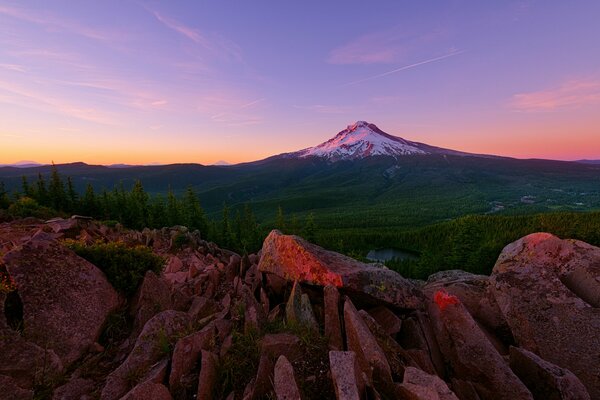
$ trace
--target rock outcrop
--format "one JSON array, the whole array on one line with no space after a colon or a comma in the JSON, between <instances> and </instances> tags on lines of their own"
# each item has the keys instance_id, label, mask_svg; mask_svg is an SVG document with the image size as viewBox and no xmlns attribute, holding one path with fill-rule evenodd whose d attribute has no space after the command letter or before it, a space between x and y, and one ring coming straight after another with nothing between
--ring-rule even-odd
<instances>
[{"instance_id":1,"label":"rock outcrop","mask_svg":"<svg viewBox=\"0 0 600 400\"><path fill-rule=\"evenodd\" d=\"M40 232L27 242L5 254L3 259L8 272L16 284L23 307L23 332L26 339L45 349L51 349L58 355L65 367L71 364L83 355L94 342L98 340L107 316L119 306L119 297L104 275L98 268L63 246L49 235Z\"/></svg>"},{"instance_id":2,"label":"rock outcrop","mask_svg":"<svg viewBox=\"0 0 600 400\"><path fill-rule=\"evenodd\" d=\"M362 263L323 249L300 238L272 231L258 255L240 256L220 248L181 226L140 232L102 226L89 219L78 217L44 222L31 219L0 225L1 251L5 253L0 271L16 282L16 291L9 287L0 293L0 374L1 398L28 399L34 398L119 400L154 399L309 399L368 400L386 398L429 400L544 399L599 399L600 353L598 302L600 248L540 233L528 236L504 248L490 277L455 271L436 273L425 282L410 281L383 267ZM162 273L147 272L136 293L125 304L97 268L62 246L66 237L85 243L120 241L132 246L146 246L168 261Z\"/></svg>"}]
</instances>

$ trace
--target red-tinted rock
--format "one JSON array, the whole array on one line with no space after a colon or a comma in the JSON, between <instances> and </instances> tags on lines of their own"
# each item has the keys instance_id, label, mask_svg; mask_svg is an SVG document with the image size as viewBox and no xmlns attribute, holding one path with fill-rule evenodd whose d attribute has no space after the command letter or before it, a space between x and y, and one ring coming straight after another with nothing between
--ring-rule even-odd
<instances>
[{"instance_id":1,"label":"red-tinted rock","mask_svg":"<svg viewBox=\"0 0 600 400\"><path fill-rule=\"evenodd\" d=\"M188 375L192 370L198 361L203 349L208 349L215 334L214 328L193 333L178 340L174 348L171 363L171 372L169 378L169 388L174 392L183 387L187 386L192 382Z\"/></svg>"},{"instance_id":2,"label":"red-tinted rock","mask_svg":"<svg viewBox=\"0 0 600 400\"><path fill-rule=\"evenodd\" d=\"M340 313L339 307L340 301L340 296L336 287L332 285L329 285L324 288L324 326L325 336L328 342L329 348L332 350L343 350L343 342L341 330Z\"/></svg>"},{"instance_id":3,"label":"red-tinted rock","mask_svg":"<svg viewBox=\"0 0 600 400\"><path fill-rule=\"evenodd\" d=\"M529 391L510 369L502 357L489 341L457 297L443 293L433 297L437 300L429 305L429 314L432 319L438 343L446 361L449 362L454 377L471 381L482 399L498 400L507 399L534 399Z\"/></svg>"},{"instance_id":4,"label":"red-tinted rock","mask_svg":"<svg viewBox=\"0 0 600 400\"><path fill-rule=\"evenodd\" d=\"M134 347L124 362L108 376L100 398L106 400L118 399L130 389L132 383L138 383L146 381L146 377L152 370L154 364L169 355L170 349L177 335L189 328L189 318L187 313L169 310L161 312L148 321L137 339Z\"/></svg>"},{"instance_id":5,"label":"red-tinted rock","mask_svg":"<svg viewBox=\"0 0 600 400\"><path fill-rule=\"evenodd\" d=\"M510 367L515 373L528 387L536 399L555 400L589 400L590 396L580 380L568 370L559 367L542 359L533 353L523 349L512 347L510 349Z\"/></svg>"},{"instance_id":6,"label":"red-tinted rock","mask_svg":"<svg viewBox=\"0 0 600 400\"><path fill-rule=\"evenodd\" d=\"M302 356L303 352L300 339L295 335L288 333L280 333L276 334L266 334L261 341L261 353L269 356L272 360L276 360L279 356L283 355L292 362L294 362Z\"/></svg>"},{"instance_id":7,"label":"red-tinted rock","mask_svg":"<svg viewBox=\"0 0 600 400\"><path fill-rule=\"evenodd\" d=\"M90 400L94 397L92 395L95 389L95 383L92 379L72 378L65 384L53 390L52 400Z\"/></svg>"},{"instance_id":8,"label":"red-tinted rock","mask_svg":"<svg viewBox=\"0 0 600 400\"><path fill-rule=\"evenodd\" d=\"M7 400L33 400L34 396L33 390L29 389L25 389L19 386L15 380L9 377L0 374L0 387L1 392L0 397Z\"/></svg>"},{"instance_id":9,"label":"red-tinted rock","mask_svg":"<svg viewBox=\"0 0 600 400\"><path fill-rule=\"evenodd\" d=\"M404 374L403 383L400 387L409 393L420 393L432 391L434 395L431 397L413 397L416 399L430 399L428 398L443 400L458 400L458 397L451 391L446 383L436 375L432 375L413 367L407 367ZM419 388L425 388L425 390L421 392Z\"/></svg>"},{"instance_id":10,"label":"red-tinted rock","mask_svg":"<svg viewBox=\"0 0 600 400\"><path fill-rule=\"evenodd\" d=\"M214 398L215 386L217 382L217 357L212 353L202 349L201 358L201 368L198 380L198 389L196 399L199 400L211 400Z\"/></svg>"},{"instance_id":11,"label":"red-tinted rock","mask_svg":"<svg viewBox=\"0 0 600 400\"><path fill-rule=\"evenodd\" d=\"M300 392L295 379L293 367L284 355L283 355L278 358L274 368L274 389L277 400L301 400Z\"/></svg>"},{"instance_id":12,"label":"red-tinted rock","mask_svg":"<svg viewBox=\"0 0 600 400\"><path fill-rule=\"evenodd\" d=\"M260 271L276 274L288 280L324 286L332 285L363 293L375 299L387 302L401 308L419 308L422 304L422 298L420 290L410 281L390 270L359 262L351 258L324 249L308 242L298 236L284 235L274 229L264 241L259 267Z\"/></svg>"},{"instance_id":13,"label":"red-tinted rock","mask_svg":"<svg viewBox=\"0 0 600 400\"><path fill-rule=\"evenodd\" d=\"M172 308L171 293L169 288L165 281L160 278L152 271L147 271L143 281L132 302L131 310L131 314L134 318L133 336L137 336L147 321L159 312Z\"/></svg>"},{"instance_id":14,"label":"red-tinted rock","mask_svg":"<svg viewBox=\"0 0 600 400\"><path fill-rule=\"evenodd\" d=\"M52 349L61 359L66 367L74 362L99 338L106 318L119 304L119 297L102 272L96 267L60 244L42 234L33 238L28 242L6 254L4 259L8 272L17 285L23 306L24 330L26 339L37 343L40 347Z\"/></svg>"},{"instance_id":15,"label":"red-tinted rock","mask_svg":"<svg viewBox=\"0 0 600 400\"><path fill-rule=\"evenodd\" d=\"M345 329L347 340L347 346L348 350L355 352L361 369L366 375L369 382L390 383L392 382L391 372L389 364L383 351L350 300L346 299L344 306L344 313Z\"/></svg>"},{"instance_id":16,"label":"red-tinted rock","mask_svg":"<svg viewBox=\"0 0 600 400\"><path fill-rule=\"evenodd\" d=\"M289 323L293 323L304 326L313 331L318 332L318 325L312 309L308 295L303 294L300 286L296 280L286 306L286 319Z\"/></svg>"},{"instance_id":17,"label":"red-tinted rock","mask_svg":"<svg viewBox=\"0 0 600 400\"><path fill-rule=\"evenodd\" d=\"M369 310L368 313L383 327L387 334L393 336L399 332L400 332L402 323L401 319L394 314L389 308L383 306L379 306Z\"/></svg>"},{"instance_id":18,"label":"red-tinted rock","mask_svg":"<svg viewBox=\"0 0 600 400\"><path fill-rule=\"evenodd\" d=\"M359 400L365 398L365 383L363 380L363 375L361 370L355 353L351 351L330 351L329 356L331 375L336 395L337 400Z\"/></svg>"},{"instance_id":19,"label":"red-tinted rock","mask_svg":"<svg viewBox=\"0 0 600 400\"><path fill-rule=\"evenodd\" d=\"M584 288L588 279L600 280L600 248L579 241L563 240L546 233L535 233L527 236L505 247L494 268L490 280L490 291L494 296L511 329L517 344L556 365L569 370L577 376L586 387L592 398L600 398L600 309L593 307L583 299L589 291ZM583 268L586 273L576 272ZM566 278L567 285L560 280Z\"/></svg>"},{"instance_id":20,"label":"red-tinted rock","mask_svg":"<svg viewBox=\"0 0 600 400\"><path fill-rule=\"evenodd\" d=\"M168 389L164 385L150 382L145 382L138 385L121 398L121 400L172 400L172 397Z\"/></svg>"}]
</instances>

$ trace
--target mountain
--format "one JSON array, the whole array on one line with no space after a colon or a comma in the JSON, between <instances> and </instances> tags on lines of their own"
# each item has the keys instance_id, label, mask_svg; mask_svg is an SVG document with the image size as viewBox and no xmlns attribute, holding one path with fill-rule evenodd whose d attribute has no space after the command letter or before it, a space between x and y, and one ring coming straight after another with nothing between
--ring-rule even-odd
<instances>
[{"instance_id":1,"label":"mountain","mask_svg":"<svg viewBox=\"0 0 600 400\"><path fill-rule=\"evenodd\" d=\"M34 161L28 161L24 160L15 163L9 164L0 164L0 167L6 167L25 168L29 168L33 167L42 166L43 164L38 163Z\"/></svg>"},{"instance_id":2,"label":"mountain","mask_svg":"<svg viewBox=\"0 0 600 400\"><path fill-rule=\"evenodd\" d=\"M583 160L577 160L576 162L585 164L600 165L600 160L591 160L585 159Z\"/></svg>"},{"instance_id":3,"label":"mountain","mask_svg":"<svg viewBox=\"0 0 600 400\"><path fill-rule=\"evenodd\" d=\"M315 146L291 153L287 153L281 156L298 158L317 157L322 158L333 162L341 160L352 160L361 159L372 156L388 156L397 157L409 155L447 154L458 155L474 155L472 154L441 148L407 140L387 133L381 130L374 124L363 121L357 121L327 141Z\"/></svg>"}]
</instances>

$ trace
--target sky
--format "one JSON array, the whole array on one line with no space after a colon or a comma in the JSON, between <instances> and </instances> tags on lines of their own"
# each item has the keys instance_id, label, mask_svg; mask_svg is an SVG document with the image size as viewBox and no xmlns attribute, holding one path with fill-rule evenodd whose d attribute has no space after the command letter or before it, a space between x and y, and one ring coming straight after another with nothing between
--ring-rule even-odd
<instances>
[{"instance_id":1,"label":"sky","mask_svg":"<svg viewBox=\"0 0 600 400\"><path fill-rule=\"evenodd\" d=\"M190 162L208 164L223 160L235 164L320 144L358 119L372 122L388 133L411 140L459 150L524 158L600 159L600 2L596 0L440 1L325 1L207 0L187 1L70 0L0 1L0 164L28 160L62 163L80 161L98 164L128 163L133 164Z\"/></svg>"}]
</instances>

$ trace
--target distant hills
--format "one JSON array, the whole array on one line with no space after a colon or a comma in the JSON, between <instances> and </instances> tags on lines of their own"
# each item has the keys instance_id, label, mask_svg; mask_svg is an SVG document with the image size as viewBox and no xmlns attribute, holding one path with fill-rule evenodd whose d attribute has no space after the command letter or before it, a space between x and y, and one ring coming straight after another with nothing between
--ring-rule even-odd
<instances>
[{"instance_id":1,"label":"distant hills","mask_svg":"<svg viewBox=\"0 0 600 400\"><path fill-rule=\"evenodd\" d=\"M205 209L216 217L225 203L234 208L247 202L251 204L259 218L273 218L279 205L290 216L314 212L318 223L338 229L363 229L419 226L468 214L498 213L503 214L540 212L560 210L587 210L600 208L600 164L544 160L527 160L466 153L432 146L394 137L365 122L357 122L323 144L297 152L281 154L259 161L226 166L191 164L177 164L154 166L106 166L77 163L56 165L63 176L71 176L77 189L82 192L89 183L98 191L111 190L120 183L129 188L138 178L150 194L166 193L169 187L179 194L190 184L197 192ZM0 167L0 179L9 189L19 190L23 175L32 183L38 174L49 175L52 166Z\"/></svg>"}]
</instances>

